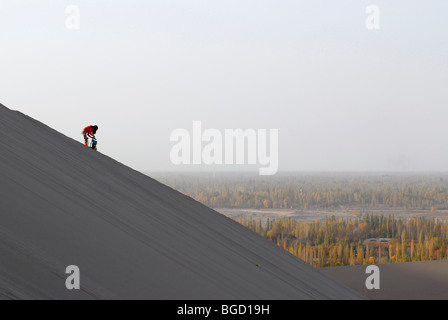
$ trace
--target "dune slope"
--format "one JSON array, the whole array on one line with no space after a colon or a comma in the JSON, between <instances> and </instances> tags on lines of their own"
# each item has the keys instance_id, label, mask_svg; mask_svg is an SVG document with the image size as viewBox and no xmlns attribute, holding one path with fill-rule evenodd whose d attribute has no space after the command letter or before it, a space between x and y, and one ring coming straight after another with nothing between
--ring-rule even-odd
<instances>
[{"instance_id":1,"label":"dune slope","mask_svg":"<svg viewBox=\"0 0 448 320\"><path fill-rule=\"evenodd\" d=\"M0 298L5 299L355 299L363 296L318 271L269 242L222 215L152 179L100 153L87 148L78 142L19 112L12 111L0 105L0 235ZM68 265L77 265L81 272L81 290L67 290L65 269Z\"/></svg>"}]
</instances>

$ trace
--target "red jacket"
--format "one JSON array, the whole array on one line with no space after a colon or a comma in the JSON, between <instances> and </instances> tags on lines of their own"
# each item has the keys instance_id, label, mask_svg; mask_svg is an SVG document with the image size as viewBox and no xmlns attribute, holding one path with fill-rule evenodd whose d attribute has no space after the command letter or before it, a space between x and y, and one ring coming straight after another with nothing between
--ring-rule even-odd
<instances>
[{"instance_id":1,"label":"red jacket","mask_svg":"<svg viewBox=\"0 0 448 320\"><path fill-rule=\"evenodd\" d=\"M89 126L87 127L82 130L88 134L86 135L93 136L94 136L93 131L93 127L91 126Z\"/></svg>"}]
</instances>

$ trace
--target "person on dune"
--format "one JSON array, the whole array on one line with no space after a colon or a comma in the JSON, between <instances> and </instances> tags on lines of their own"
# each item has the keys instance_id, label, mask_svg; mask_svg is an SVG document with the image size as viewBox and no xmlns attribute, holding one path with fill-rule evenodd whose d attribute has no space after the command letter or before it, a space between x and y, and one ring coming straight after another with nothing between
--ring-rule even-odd
<instances>
[{"instance_id":1,"label":"person on dune","mask_svg":"<svg viewBox=\"0 0 448 320\"><path fill-rule=\"evenodd\" d=\"M98 129L98 126L96 125L91 125L86 127L85 127L82 132L83 137L84 135L85 146L88 146L88 140L89 138L94 139L96 139L95 135Z\"/></svg>"}]
</instances>

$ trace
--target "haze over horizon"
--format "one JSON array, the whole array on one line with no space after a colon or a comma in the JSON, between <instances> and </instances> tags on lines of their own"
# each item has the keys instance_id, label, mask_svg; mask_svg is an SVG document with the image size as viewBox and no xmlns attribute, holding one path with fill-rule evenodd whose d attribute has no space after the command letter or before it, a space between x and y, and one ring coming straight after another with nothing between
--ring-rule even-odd
<instances>
[{"instance_id":1,"label":"haze over horizon","mask_svg":"<svg viewBox=\"0 0 448 320\"><path fill-rule=\"evenodd\" d=\"M279 129L279 172L448 172L448 151L446 147L448 108L448 2L431 0L422 5L422 1L348 0L332 3L323 0L303 1L232 0L216 2L195 0L107 1L4 0L0 5L0 41L2 48L0 63L0 103L31 116L82 143L81 129L90 124L99 124L99 151L141 171L225 171L258 170L259 166L173 166L170 161L170 132L180 128L192 130L193 121L202 121L204 129ZM368 5L376 5L380 10L380 30L368 30L365 25ZM67 8L71 4L80 9L80 30L66 29Z\"/></svg>"}]
</instances>

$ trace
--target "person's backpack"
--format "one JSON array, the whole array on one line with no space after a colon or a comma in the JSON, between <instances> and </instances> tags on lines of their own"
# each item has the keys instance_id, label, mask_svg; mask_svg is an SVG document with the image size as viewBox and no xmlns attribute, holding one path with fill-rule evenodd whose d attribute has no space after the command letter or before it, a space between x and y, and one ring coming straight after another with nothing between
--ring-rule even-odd
<instances>
[{"instance_id":1,"label":"person's backpack","mask_svg":"<svg viewBox=\"0 0 448 320\"><path fill-rule=\"evenodd\" d=\"M90 147L95 150L97 150L97 140L93 138L92 137L91 145Z\"/></svg>"}]
</instances>

